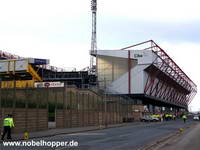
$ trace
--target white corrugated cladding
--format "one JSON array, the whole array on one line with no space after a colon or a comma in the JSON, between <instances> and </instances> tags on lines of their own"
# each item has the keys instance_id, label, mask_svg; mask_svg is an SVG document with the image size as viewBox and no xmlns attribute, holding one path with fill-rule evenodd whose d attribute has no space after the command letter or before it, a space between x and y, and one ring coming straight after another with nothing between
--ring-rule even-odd
<instances>
[{"instance_id":1,"label":"white corrugated cladding","mask_svg":"<svg viewBox=\"0 0 200 150\"><path fill-rule=\"evenodd\" d=\"M152 51L138 50L130 50L130 58L131 62L130 75L130 79L129 76L129 71L128 64L129 60L128 51L126 50L98 50L97 53L97 73L98 77L99 85L102 89L106 87L109 91L113 93L128 94L129 92L129 87L130 89L130 94L143 94L144 92L144 88L147 78L147 76L144 70L147 67L154 61L156 56L155 55ZM129 85L129 80L130 82L130 88Z\"/></svg>"},{"instance_id":2,"label":"white corrugated cladding","mask_svg":"<svg viewBox=\"0 0 200 150\"><path fill-rule=\"evenodd\" d=\"M7 72L11 71L9 72L18 71L23 71L27 70L28 64L28 60L26 59L12 60L13 59L9 60L1 60L0 63L0 72Z\"/></svg>"}]
</instances>

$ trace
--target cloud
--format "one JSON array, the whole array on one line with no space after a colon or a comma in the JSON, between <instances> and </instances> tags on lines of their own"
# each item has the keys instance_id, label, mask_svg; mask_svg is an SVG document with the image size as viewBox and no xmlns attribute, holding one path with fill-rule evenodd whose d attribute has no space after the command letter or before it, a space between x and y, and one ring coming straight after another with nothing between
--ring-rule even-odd
<instances>
[{"instance_id":1,"label":"cloud","mask_svg":"<svg viewBox=\"0 0 200 150\"><path fill-rule=\"evenodd\" d=\"M60 67L76 67L81 69L89 65L89 54L91 34L91 19L90 4L90 0L86 1L72 0L41 0L37 0L31 1L21 0L15 1L10 0L6 1L0 1L0 44L1 42L0 49L22 56L27 57L45 58L51 59L51 64ZM83 62L79 62L79 61L81 56L82 58Z\"/></svg>"},{"instance_id":2,"label":"cloud","mask_svg":"<svg viewBox=\"0 0 200 150\"><path fill-rule=\"evenodd\" d=\"M149 1L145 0L131 0L133 1L127 0L120 1L108 0L110 1L104 0L102 0L98 2L99 6L99 9L98 9L100 13L109 15L113 17L113 16L117 16L122 17L134 19L139 19L151 21L152 20L158 20L164 22L169 22L174 21L178 22L183 21L196 20L200 18L199 10L199 6L200 2L195 0L189 0L191 1L185 0L167 0L169 1L153 0Z\"/></svg>"},{"instance_id":3,"label":"cloud","mask_svg":"<svg viewBox=\"0 0 200 150\"><path fill-rule=\"evenodd\" d=\"M16 21L20 19L19 21L23 21L23 19L30 19L47 18L54 16L64 16L69 18L73 20L80 16L85 10L90 11L90 1L88 0L86 1L78 0L31 0L27 1L27 0L8 0L4 1L0 1L0 15L4 21L9 19L15 19L12 21Z\"/></svg>"},{"instance_id":4,"label":"cloud","mask_svg":"<svg viewBox=\"0 0 200 150\"><path fill-rule=\"evenodd\" d=\"M166 41L177 44L186 42L187 43L199 43L200 41L200 30L198 29L200 25L200 21L182 22L183 23L172 22L168 23L156 21L157 20L151 21L147 21L134 19L130 19L118 17L108 18L110 17L106 17L98 24L100 24L98 30L98 35L97 33L99 45L105 48L106 47L116 45L114 46L120 47L123 43L127 44L125 43L135 42L135 43L151 39L153 39L157 41Z\"/></svg>"}]
</instances>

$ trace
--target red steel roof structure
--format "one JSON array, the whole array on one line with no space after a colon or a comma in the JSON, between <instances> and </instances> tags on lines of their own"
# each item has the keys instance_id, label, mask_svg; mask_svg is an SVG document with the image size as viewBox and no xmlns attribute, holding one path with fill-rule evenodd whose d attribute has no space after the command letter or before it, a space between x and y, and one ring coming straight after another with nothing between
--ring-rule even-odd
<instances>
[{"instance_id":1,"label":"red steel roof structure","mask_svg":"<svg viewBox=\"0 0 200 150\"><path fill-rule=\"evenodd\" d=\"M144 92L147 96L154 97L170 103L176 104L180 106L187 107L191 102L197 92L197 86L182 70L169 56L165 51L152 40L149 40L144 42L126 47L121 49L122 50L126 50L130 49L139 50L139 49L144 50L149 50L153 51L156 55L157 56L156 58L150 66L144 70L148 73L148 77L145 85Z\"/></svg>"}]
</instances>

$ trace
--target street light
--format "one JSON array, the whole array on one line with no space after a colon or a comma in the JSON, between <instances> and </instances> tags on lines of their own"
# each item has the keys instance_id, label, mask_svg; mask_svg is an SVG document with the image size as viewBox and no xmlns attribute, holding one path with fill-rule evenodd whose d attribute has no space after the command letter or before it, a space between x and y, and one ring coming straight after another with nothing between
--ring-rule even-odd
<instances>
[{"instance_id":1,"label":"street light","mask_svg":"<svg viewBox=\"0 0 200 150\"><path fill-rule=\"evenodd\" d=\"M104 103L105 107L105 127L107 127L107 98L106 91L107 93L106 86L106 78L104 76L104 101L105 105Z\"/></svg>"}]
</instances>

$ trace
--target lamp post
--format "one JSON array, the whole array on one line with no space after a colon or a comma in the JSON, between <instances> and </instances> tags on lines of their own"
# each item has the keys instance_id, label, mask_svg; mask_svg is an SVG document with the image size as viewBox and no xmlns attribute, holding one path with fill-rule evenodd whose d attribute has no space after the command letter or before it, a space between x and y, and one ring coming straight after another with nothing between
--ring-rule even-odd
<instances>
[{"instance_id":1,"label":"lamp post","mask_svg":"<svg viewBox=\"0 0 200 150\"><path fill-rule=\"evenodd\" d=\"M105 105L104 103L105 109L104 107L105 111L105 127L107 127L107 98L106 91L107 93L106 88L106 78L104 76L104 101Z\"/></svg>"},{"instance_id":2,"label":"lamp post","mask_svg":"<svg viewBox=\"0 0 200 150\"><path fill-rule=\"evenodd\" d=\"M2 79L0 77L0 110L3 110L1 109L2 107L2 98L1 100L2 94ZM0 113L2 113L1 111Z\"/></svg>"}]
</instances>

